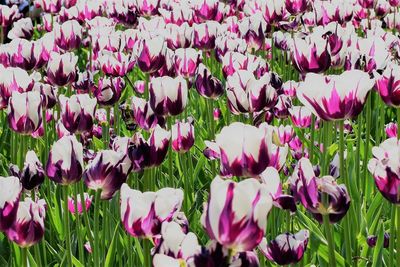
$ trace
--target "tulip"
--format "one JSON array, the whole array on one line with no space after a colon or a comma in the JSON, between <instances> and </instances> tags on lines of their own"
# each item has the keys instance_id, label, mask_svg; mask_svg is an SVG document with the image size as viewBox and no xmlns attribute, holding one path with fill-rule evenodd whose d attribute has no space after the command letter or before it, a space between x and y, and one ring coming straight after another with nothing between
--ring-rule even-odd
<instances>
[{"instance_id":1,"label":"tulip","mask_svg":"<svg viewBox=\"0 0 400 267\"><path fill-rule=\"evenodd\" d=\"M194 145L195 139L194 131L195 131L192 118L190 118L186 121L180 122L178 122L173 125L171 130L172 134L172 141L171 145L173 150L177 152L183 153L188 151Z\"/></svg>"},{"instance_id":2,"label":"tulip","mask_svg":"<svg viewBox=\"0 0 400 267\"><path fill-rule=\"evenodd\" d=\"M79 92L88 93L96 89L94 81L94 76L93 78L94 73L89 70L86 70L86 71L78 73L78 77L75 82L72 83L72 87Z\"/></svg>"},{"instance_id":3,"label":"tulip","mask_svg":"<svg viewBox=\"0 0 400 267\"><path fill-rule=\"evenodd\" d=\"M81 43L83 30L82 26L75 20L71 20L64 22L62 25L56 24L54 26L55 41L56 43L61 49L66 50L71 50L79 47Z\"/></svg>"},{"instance_id":4,"label":"tulip","mask_svg":"<svg viewBox=\"0 0 400 267\"><path fill-rule=\"evenodd\" d=\"M61 9L63 2L63 0L34 0L35 5L37 8L41 8L44 12L49 13L55 14L59 12Z\"/></svg>"},{"instance_id":5,"label":"tulip","mask_svg":"<svg viewBox=\"0 0 400 267\"><path fill-rule=\"evenodd\" d=\"M172 78L168 76L156 78L151 79L149 87L150 94L150 98L149 102L151 107L154 111L154 113L161 115L170 115L174 116L182 113L186 106L188 98L188 92L187 83L183 77L179 76L176 78Z\"/></svg>"},{"instance_id":6,"label":"tulip","mask_svg":"<svg viewBox=\"0 0 400 267\"><path fill-rule=\"evenodd\" d=\"M93 126L93 121L95 113L96 103L97 103L96 99L92 98L87 94L82 94L78 95L73 95L69 98L61 94L59 98L61 109L61 116L62 122L65 127L69 132L74 133L78 133L87 132L91 130Z\"/></svg>"},{"instance_id":7,"label":"tulip","mask_svg":"<svg viewBox=\"0 0 400 267\"><path fill-rule=\"evenodd\" d=\"M50 58L51 52L55 52L59 51L59 49L55 42L55 37L53 32L49 32L49 33L44 34L41 38L35 41L34 48L34 53L36 61L36 66L34 67L38 69L40 68L47 64Z\"/></svg>"},{"instance_id":8,"label":"tulip","mask_svg":"<svg viewBox=\"0 0 400 267\"><path fill-rule=\"evenodd\" d=\"M122 184L126 182L127 177L130 167L130 165L124 162L126 155L112 150L103 150L97 153L95 157L89 164L86 168L83 174L83 178L87 187L94 190L101 190L101 198L106 200L111 199L114 195L116 191L120 189Z\"/></svg>"},{"instance_id":9,"label":"tulip","mask_svg":"<svg viewBox=\"0 0 400 267\"><path fill-rule=\"evenodd\" d=\"M57 87L52 86L52 85L39 82L35 82L34 84L33 91L35 91L39 92L42 98L42 104L43 108L50 109L54 107L57 104L58 100L58 91Z\"/></svg>"},{"instance_id":10,"label":"tulip","mask_svg":"<svg viewBox=\"0 0 400 267\"><path fill-rule=\"evenodd\" d=\"M280 265L286 265L295 264L299 262L302 258L306 250L309 238L309 230L302 230L295 234L287 233L278 235L274 240L267 244L265 237L259 246L259 247L263 254L270 260Z\"/></svg>"},{"instance_id":11,"label":"tulip","mask_svg":"<svg viewBox=\"0 0 400 267\"><path fill-rule=\"evenodd\" d=\"M201 63L197 68L196 76L194 84L194 86L199 94L204 97L207 98L216 99L221 96L224 92L224 89L222 84L220 80L213 76L209 69L203 64Z\"/></svg>"},{"instance_id":12,"label":"tulip","mask_svg":"<svg viewBox=\"0 0 400 267\"><path fill-rule=\"evenodd\" d=\"M175 50L179 48L187 48L191 46L192 39L193 33L193 28L189 26L190 25L186 22L179 26L175 24L167 24L166 28L165 37L167 44L168 48Z\"/></svg>"},{"instance_id":13,"label":"tulip","mask_svg":"<svg viewBox=\"0 0 400 267\"><path fill-rule=\"evenodd\" d=\"M64 185L68 185L79 181L81 177L83 170L83 147L81 143L79 143L74 135L70 136L64 136L54 143L49 154L49 156L46 167L47 176L52 180L57 183Z\"/></svg>"},{"instance_id":14,"label":"tulip","mask_svg":"<svg viewBox=\"0 0 400 267\"><path fill-rule=\"evenodd\" d=\"M0 26L4 29L12 25L13 22L18 20L22 15L19 11L17 5L13 5L10 7L6 5L2 4L4 5L0 5Z\"/></svg>"},{"instance_id":15,"label":"tulip","mask_svg":"<svg viewBox=\"0 0 400 267\"><path fill-rule=\"evenodd\" d=\"M250 178L237 183L229 180L222 180L218 175L212 182L208 201L205 205L201 220L203 226L206 230L211 239L215 240L225 247L240 252L252 250L260 243L265 233L266 225L266 218L272 206L272 200L268 193L265 185L259 183L256 179Z\"/></svg>"},{"instance_id":16,"label":"tulip","mask_svg":"<svg viewBox=\"0 0 400 267\"><path fill-rule=\"evenodd\" d=\"M134 170L137 171L143 170L145 168L149 168L153 167L158 166L163 162L167 153L171 135L170 131L164 130L158 124L152 131L150 136L147 142L138 132L133 138L133 145L129 147L128 153L133 165Z\"/></svg>"},{"instance_id":17,"label":"tulip","mask_svg":"<svg viewBox=\"0 0 400 267\"><path fill-rule=\"evenodd\" d=\"M209 50L214 49L215 45L215 40L217 35L217 31L220 24L214 21L207 21L209 22L198 24L194 24L193 27L193 42L192 40L193 47L203 50Z\"/></svg>"},{"instance_id":18,"label":"tulip","mask_svg":"<svg viewBox=\"0 0 400 267\"><path fill-rule=\"evenodd\" d=\"M131 236L143 238L151 238L161 233L161 227L163 222L167 222L171 220L176 212L177 212L181 209L183 198L183 191L179 189L167 188L163 188L156 192L142 192L129 188L128 184L122 184L120 195L121 211L121 219L125 229Z\"/></svg>"},{"instance_id":19,"label":"tulip","mask_svg":"<svg viewBox=\"0 0 400 267\"><path fill-rule=\"evenodd\" d=\"M290 14L295 15L305 12L307 8L309 1L307 0L285 0L285 5L286 9Z\"/></svg>"},{"instance_id":20,"label":"tulip","mask_svg":"<svg viewBox=\"0 0 400 267\"><path fill-rule=\"evenodd\" d=\"M160 5L160 0L136 0L136 6L140 14L144 16L149 17L154 15L158 13L159 3Z\"/></svg>"},{"instance_id":21,"label":"tulip","mask_svg":"<svg viewBox=\"0 0 400 267\"><path fill-rule=\"evenodd\" d=\"M0 108L4 108L7 107L9 99L13 92L18 92L22 93L24 92L31 91L34 86L35 82L32 77L28 75L28 74L25 70L18 68L5 68L0 65L0 70L2 74L0 77Z\"/></svg>"},{"instance_id":22,"label":"tulip","mask_svg":"<svg viewBox=\"0 0 400 267\"><path fill-rule=\"evenodd\" d=\"M269 24L273 24L278 22L282 20L286 15L285 2L284 0L273 0L265 3L262 10L265 21Z\"/></svg>"},{"instance_id":23,"label":"tulip","mask_svg":"<svg viewBox=\"0 0 400 267\"><path fill-rule=\"evenodd\" d=\"M197 23L213 20L217 20L218 16L219 8L220 2L216 0L195 0L191 2L191 7L194 12L194 16Z\"/></svg>"},{"instance_id":24,"label":"tulip","mask_svg":"<svg viewBox=\"0 0 400 267\"><path fill-rule=\"evenodd\" d=\"M64 86L71 83L75 81L76 75L76 68L78 57L72 53L66 53L61 55L55 52L51 52L47 67L47 81L53 85Z\"/></svg>"},{"instance_id":25,"label":"tulip","mask_svg":"<svg viewBox=\"0 0 400 267\"><path fill-rule=\"evenodd\" d=\"M378 237L373 235L371 235L367 237L367 242L368 246L372 248L376 246L377 241ZM388 248L389 246L390 237L389 233L385 232L384 235L383 248Z\"/></svg>"},{"instance_id":26,"label":"tulip","mask_svg":"<svg viewBox=\"0 0 400 267\"><path fill-rule=\"evenodd\" d=\"M239 23L240 37L246 41L248 51L256 51L260 49L265 42L265 38L264 33L266 30L267 26L263 18L261 13L257 13L245 18Z\"/></svg>"},{"instance_id":27,"label":"tulip","mask_svg":"<svg viewBox=\"0 0 400 267\"><path fill-rule=\"evenodd\" d=\"M279 95L277 99L277 101L274 107L273 108L273 114L278 118L283 119L287 118L290 114L289 111L292 106L292 102L291 97L290 97L286 95Z\"/></svg>"},{"instance_id":28,"label":"tulip","mask_svg":"<svg viewBox=\"0 0 400 267\"><path fill-rule=\"evenodd\" d=\"M11 227L16 217L19 204L20 194L21 196L22 186L18 178L14 176L8 177L0 177L0 192L1 190L0 199L0 231L5 231Z\"/></svg>"},{"instance_id":29,"label":"tulip","mask_svg":"<svg viewBox=\"0 0 400 267\"><path fill-rule=\"evenodd\" d=\"M328 215L331 223L335 223L341 220L346 214L350 205L350 198L345 185L344 184L338 185L332 176L324 176L320 178L317 178L314 172L311 162L306 158L301 158L296 166L292 176L289 179L290 186L295 199L301 203L321 224L323 215ZM329 197L328 203L322 202L322 196L326 193Z\"/></svg>"},{"instance_id":30,"label":"tulip","mask_svg":"<svg viewBox=\"0 0 400 267\"><path fill-rule=\"evenodd\" d=\"M74 197L68 197L68 210L74 215L76 214L75 207L75 201ZM89 193L84 193L85 208L87 212L88 211L91 205L93 197L88 194ZM83 212L83 206L81 200L81 195L79 194L77 194L77 208L78 214L82 214Z\"/></svg>"},{"instance_id":31,"label":"tulip","mask_svg":"<svg viewBox=\"0 0 400 267\"><path fill-rule=\"evenodd\" d=\"M21 93L17 92L13 92L11 98L9 99L8 110L7 108L8 121L10 128L16 132L28 135L36 131L39 127L42 121L42 99L40 93L36 91Z\"/></svg>"},{"instance_id":32,"label":"tulip","mask_svg":"<svg viewBox=\"0 0 400 267\"><path fill-rule=\"evenodd\" d=\"M373 88L374 83L367 73L357 70L347 71L339 75L334 75L324 76L310 73L306 77L304 82L300 84L297 94L299 100L317 116L324 120L337 120L350 119L355 117L361 112L369 91ZM325 90L320 90L320 88L325 88Z\"/></svg>"},{"instance_id":33,"label":"tulip","mask_svg":"<svg viewBox=\"0 0 400 267\"><path fill-rule=\"evenodd\" d=\"M156 114L154 112L150 106L149 102L141 98L140 98L133 96L132 99L132 112L131 116L137 124L140 127L145 130L153 129L157 125L163 125L164 123L164 119L163 117Z\"/></svg>"},{"instance_id":34,"label":"tulip","mask_svg":"<svg viewBox=\"0 0 400 267\"><path fill-rule=\"evenodd\" d=\"M142 39L138 41L136 49L137 49L136 55L137 55L136 61L138 66L143 72L148 73L153 73L157 71L164 65L165 61L166 51L166 47L164 39L161 37L155 37L150 39Z\"/></svg>"},{"instance_id":35,"label":"tulip","mask_svg":"<svg viewBox=\"0 0 400 267\"><path fill-rule=\"evenodd\" d=\"M180 48L175 51L174 55L173 60L174 67L177 74L182 76L186 78L190 78L194 76L196 72L197 68L197 67L200 63L202 58L200 52L199 52L192 48Z\"/></svg>"},{"instance_id":36,"label":"tulip","mask_svg":"<svg viewBox=\"0 0 400 267\"><path fill-rule=\"evenodd\" d=\"M30 198L26 198L19 203L18 212L17 210L16 218L11 227L6 232L7 237L21 247L28 247L32 246L40 241L43 237L45 232L44 223L46 207L46 203L44 199L34 201Z\"/></svg>"},{"instance_id":37,"label":"tulip","mask_svg":"<svg viewBox=\"0 0 400 267\"><path fill-rule=\"evenodd\" d=\"M376 83L376 87L382 99L387 105L398 108L400 107L400 78L399 74L400 70L400 66L394 63L389 64L381 75L377 74Z\"/></svg>"},{"instance_id":38,"label":"tulip","mask_svg":"<svg viewBox=\"0 0 400 267\"><path fill-rule=\"evenodd\" d=\"M294 125L295 126L299 128L306 128L310 127L312 118L312 112L307 108L303 106L292 106L289 110L291 120Z\"/></svg>"},{"instance_id":39,"label":"tulip","mask_svg":"<svg viewBox=\"0 0 400 267\"><path fill-rule=\"evenodd\" d=\"M13 27L8 33L7 37L10 39L16 39L18 38L29 39L32 37L33 33L33 26L31 18L23 18L13 23Z\"/></svg>"},{"instance_id":40,"label":"tulip","mask_svg":"<svg viewBox=\"0 0 400 267\"><path fill-rule=\"evenodd\" d=\"M320 73L326 71L330 67L331 63L331 58L328 49L328 41L321 36L316 33L304 37L304 39L298 37L294 38L292 47L291 48L293 63L297 70L302 73L309 73L307 72Z\"/></svg>"},{"instance_id":41,"label":"tulip","mask_svg":"<svg viewBox=\"0 0 400 267\"><path fill-rule=\"evenodd\" d=\"M137 22L137 17L138 15L136 9L134 9L128 6L128 3L120 2L115 1L115 2L110 5L106 10L109 17L113 18L121 24L123 24L127 26L134 26Z\"/></svg>"},{"instance_id":42,"label":"tulip","mask_svg":"<svg viewBox=\"0 0 400 267\"><path fill-rule=\"evenodd\" d=\"M31 150L27 152L23 168L21 172L16 173L20 179L20 181L24 189L29 190L31 190L41 185L44 181L45 175L42 163L41 163L36 154L34 151Z\"/></svg>"},{"instance_id":43,"label":"tulip","mask_svg":"<svg viewBox=\"0 0 400 267\"><path fill-rule=\"evenodd\" d=\"M397 137L398 126L397 123L390 122L392 123L387 124L385 128L385 131L388 138Z\"/></svg>"},{"instance_id":44,"label":"tulip","mask_svg":"<svg viewBox=\"0 0 400 267\"><path fill-rule=\"evenodd\" d=\"M37 63L37 59L34 52L35 50L35 42L26 40L26 39L17 38L12 40L9 44L7 44L8 49L9 61L10 66L14 67L18 67L26 70L30 70L34 68Z\"/></svg>"},{"instance_id":45,"label":"tulip","mask_svg":"<svg viewBox=\"0 0 400 267\"><path fill-rule=\"evenodd\" d=\"M99 79L98 84L99 85L95 88L93 93L97 100L97 103L104 106L111 106L118 102L121 96L122 91L125 87L125 83L124 79L120 77L112 78L108 78L104 77L104 78Z\"/></svg>"},{"instance_id":46,"label":"tulip","mask_svg":"<svg viewBox=\"0 0 400 267\"><path fill-rule=\"evenodd\" d=\"M241 38L240 38L235 34L227 34L229 35L218 36L215 41L215 53L216 59L220 62L221 62L224 56L229 52L234 52L245 53L248 49L246 41Z\"/></svg>"},{"instance_id":47,"label":"tulip","mask_svg":"<svg viewBox=\"0 0 400 267\"><path fill-rule=\"evenodd\" d=\"M400 204L400 174L399 170L400 146L396 136L388 139L384 141L378 146L372 147L372 152L373 158L369 161L368 165L368 169L371 173L375 179L375 183L378 189L385 198L392 203L396 204Z\"/></svg>"},{"instance_id":48,"label":"tulip","mask_svg":"<svg viewBox=\"0 0 400 267\"><path fill-rule=\"evenodd\" d=\"M97 61L98 61L99 66L103 72L107 75L114 76L112 77L124 76L130 71L132 70L134 66L134 62L132 58L130 56L120 52L113 53L108 51L103 51L101 55L99 57Z\"/></svg>"},{"instance_id":49,"label":"tulip","mask_svg":"<svg viewBox=\"0 0 400 267\"><path fill-rule=\"evenodd\" d=\"M297 89L299 85L299 83L291 80L290 81L286 81L286 82L282 84L282 90L284 95L291 97L295 97L296 95Z\"/></svg>"},{"instance_id":50,"label":"tulip","mask_svg":"<svg viewBox=\"0 0 400 267\"><path fill-rule=\"evenodd\" d=\"M167 25L174 25L178 27L184 24L190 23L190 26L193 22L193 11L188 4L184 3L185 2L179 3L171 2L171 6L167 9L160 8L159 11L164 20Z\"/></svg>"}]
</instances>

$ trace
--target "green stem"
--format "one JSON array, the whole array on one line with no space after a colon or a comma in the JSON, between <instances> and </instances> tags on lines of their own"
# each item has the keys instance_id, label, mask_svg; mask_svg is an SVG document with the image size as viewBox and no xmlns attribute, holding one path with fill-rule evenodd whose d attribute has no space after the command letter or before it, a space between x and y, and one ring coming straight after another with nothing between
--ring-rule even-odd
<instances>
[{"instance_id":1,"label":"green stem","mask_svg":"<svg viewBox=\"0 0 400 267\"><path fill-rule=\"evenodd\" d=\"M80 232L81 230L81 220L78 209L78 188L79 184L77 182L74 186L74 199L76 227L76 232L75 230L78 240L78 241L79 260L84 263L84 253L83 242L82 237Z\"/></svg>"},{"instance_id":2,"label":"green stem","mask_svg":"<svg viewBox=\"0 0 400 267\"><path fill-rule=\"evenodd\" d=\"M172 150L171 146L169 146L168 151L168 162L169 184L172 186L176 185L175 184L174 178L173 175L173 165ZM167 120L168 120L168 130L172 131L172 118L170 115Z\"/></svg>"},{"instance_id":3,"label":"green stem","mask_svg":"<svg viewBox=\"0 0 400 267\"><path fill-rule=\"evenodd\" d=\"M68 266L72 266L72 262L71 245L70 229L69 222L68 202L68 186L63 186L64 200L64 217L65 215L64 221L65 231L66 249Z\"/></svg>"},{"instance_id":4,"label":"green stem","mask_svg":"<svg viewBox=\"0 0 400 267\"><path fill-rule=\"evenodd\" d=\"M144 239L143 242L143 247L144 265L146 267L151 267L151 252L150 254L151 246L151 241L148 239Z\"/></svg>"},{"instance_id":5,"label":"green stem","mask_svg":"<svg viewBox=\"0 0 400 267\"><path fill-rule=\"evenodd\" d=\"M396 229L396 206L394 205L392 205L391 210L391 217L390 230L389 249L389 265L387 266L394 266L395 253L394 249L395 245Z\"/></svg>"},{"instance_id":6,"label":"green stem","mask_svg":"<svg viewBox=\"0 0 400 267\"><path fill-rule=\"evenodd\" d=\"M39 266L43 266L42 261L41 255L40 252L39 244L35 244L34 247L35 260L37 261L38 265Z\"/></svg>"},{"instance_id":7,"label":"green stem","mask_svg":"<svg viewBox=\"0 0 400 267\"><path fill-rule=\"evenodd\" d=\"M22 267L27 267L28 265L27 260L28 262L27 253L28 248L24 247L25 248L21 248L21 261Z\"/></svg>"},{"instance_id":8,"label":"green stem","mask_svg":"<svg viewBox=\"0 0 400 267\"><path fill-rule=\"evenodd\" d=\"M315 132L315 117L316 116L312 115L311 130L310 130L311 132L309 153L309 158L311 163L313 163L314 148Z\"/></svg>"},{"instance_id":9,"label":"green stem","mask_svg":"<svg viewBox=\"0 0 400 267\"><path fill-rule=\"evenodd\" d=\"M101 266L99 265L100 261L100 251L99 246L100 241L99 224L99 215L100 207L101 203L100 202L101 190L97 190L95 194L95 203L94 223L94 252L93 250L94 256L94 260L95 266Z\"/></svg>"},{"instance_id":10,"label":"green stem","mask_svg":"<svg viewBox=\"0 0 400 267\"><path fill-rule=\"evenodd\" d=\"M332 225L330 223L328 214L324 215L323 216L323 224L325 229L325 233L328 244L329 260L329 265L330 267L334 267L336 266L335 249L335 245L333 237L332 229Z\"/></svg>"},{"instance_id":11,"label":"green stem","mask_svg":"<svg viewBox=\"0 0 400 267\"><path fill-rule=\"evenodd\" d=\"M368 187L367 178L368 170L367 166L368 160L369 144L370 142L371 124L371 107L372 103L371 100L372 96L371 93L368 97L367 103L366 116L366 131L365 142L363 164L363 178L362 180L364 184L363 183L364 194L368 194L367 185Z\"/></svg>"},{"instance_id":12,"label":"green stem","mask_svg":"<svg viewBox=\"0 0 400 267\"><path fill-rule=\"evenodd\" d=\"M397 216L396 229L397 229L396 236L396 266L400 266L400 205L397 205L396 208L397 212Z\"/></svg>"}]
</instances>

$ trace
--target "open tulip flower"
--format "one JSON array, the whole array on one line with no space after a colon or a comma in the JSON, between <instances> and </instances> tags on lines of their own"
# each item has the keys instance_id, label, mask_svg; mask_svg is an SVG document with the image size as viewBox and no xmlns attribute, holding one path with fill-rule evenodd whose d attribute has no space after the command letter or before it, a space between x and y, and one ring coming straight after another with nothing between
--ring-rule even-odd
<instances>
[{"instance_id":1,"label":"open tulip flower","mask_svg":"<svg viewBox=\"0 0 400 267\"><path fill-rule=\"evenodd\" d=\"M22 185L20 183L18 178L14 176L8 177L0 177L1 202L0 203L0 231L5 231L11 227L16 218L17 213L19 204L20 197L22 189Z\"/></svg>"}]
</instances>

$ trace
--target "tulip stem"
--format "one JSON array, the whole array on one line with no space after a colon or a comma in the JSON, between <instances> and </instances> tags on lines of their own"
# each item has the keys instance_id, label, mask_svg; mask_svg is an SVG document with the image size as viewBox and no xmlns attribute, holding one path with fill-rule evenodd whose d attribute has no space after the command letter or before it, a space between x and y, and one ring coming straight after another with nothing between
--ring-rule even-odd
<instances>
[{"instance_id":1,"label":"tulip stem","mask_svg":"<svg viewBox=\"0 0 400 267\"><path fill-rule=\"evenodd\" d=\"M173 186L175 185L175 182L173 176L173 166L172 151L171 144L168 148L168 154L169 178L169 184ZM168 122L168 130L171 131L172 131L172 118L170 115L167 120Z\"/></svg>"},{"instance_id":2,"label":"tulip stem","mask_svg":"<svg viewBox=\"0 0 400 267\"><path fill-rule=\"evenodd\" d=\"M334 267L336 266L335 249L335 245L334 241L331 227L332 227L329 220L329 216L330 215L326 214L324 215L323 216L323 222L325 229L325 233L328 244L329 258L329 265L330 267Z\"/></svg>"},{"instance_id":3,"label":"tulip stem","mask_svg":"<svg viewBox=\"0 0 400 267\"><path fill-rule=\"evenodd\" d=\"M396 226L397 224L396 231L396 262L397 262L396 266L400 266L400 205L398 205L394 207L396 207L397 219Z\"/></svg>"},{"instance_id":4,"label":"tulip stem","mask_svg":"<svg viewBox=\"0 0 400 267\"><path fill-rule=\"evenodd\" d=\"M310 137L310 141L309 156L310 162L313 163L314 148L315 132L315 117L316 116L312 115L311 127L310 132L311 130Z\"/></svg>"},{"instance_id":5,"label":"tulip stem","mask_svg":"<svg viewBox=\"0 0 400 267\"><path fill-rule=\"evenodd\" d=\"M99 263L100 261L99 244L100 239L99 241L100 236L99 229L99 218L100 202L101 190L97 190L95 194L95 202L94 221L94 252L93 250L94 256L94 260L95 266L100 266Z\"/></svg>"},{"instance_id":6,"label":"tulip stem","mask_svg":"<svg viewBox=\"0 0 400 267\"><path fill-rule=\"evenodd\" d=\"M362 165L364 169L363 172L363 180L362 178L363 184L363 190L364 196L369 191L367 187L368 187L367 178L368 169L367 167L370 138L371 128L371 107L372 103L371 99L373 94L369 94L367 101L366 110L366 128L365 143L364 154L363 163Z\"/></svg>"},{"instance_id":7,"label":"tulip stem","mask_svg":"<svg viewBox=\"0 0 400 267\"><path fill-rule=\"evenodd\" d=\"M72 262L71 245L70 232L69 225L69 221L68 202L68 186L66 185L67 186L63 186L64 200L64 207L65 225L64 223L65 229L66 249L68 266L72 266Z\"/></svg>"},{"instance_id":8,"label":"tulip stem","mask_svg":"<svg viewBox=\"0 0 400 267\"><path fill-rule=\"evenodd\" d=\"M74 204L75 212L76 228L76 232L78 240L79 258L80 261L84 260L84 253L83 242L82 237L80 233L81 227L81 220L78 208L78 188L79 184L77 182L74 186ZM83 206L83 204L81 201L81 206Z\"/></svg>"},{"instance_id":9,"label":"tulip stem","mask_svg":"<svg viewBox=\"0 0 400 267\"><path fill-rule=\"evenodd\" d=\"M26 267L28 266L27 263L27 249L29 248L24 247L22 248L21 249L21 261L22 267Z\"/></svg>"}]
</instances>

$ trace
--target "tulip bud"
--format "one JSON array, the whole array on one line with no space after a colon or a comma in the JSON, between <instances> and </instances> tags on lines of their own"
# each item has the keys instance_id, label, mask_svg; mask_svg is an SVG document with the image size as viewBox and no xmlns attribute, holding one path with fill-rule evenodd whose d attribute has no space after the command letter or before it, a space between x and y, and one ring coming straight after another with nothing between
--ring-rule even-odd
<instances>
[{"instance_id":1,"label":"tulip bud","mask_svg":"<svg viewBox=\"0 0 400 267\"><path fill-rule=\"evenodd\" d=\"M35 0L34 2L36 7L39 8L41 8L44 12L49 13L55 14L59 12L61 9L63 2L63 0Z\"/></svg>"},{"instance_id":2,"label":"tulip bud","mask_svg":"<svg viewBox=\"0 0 400 267\"><path fill-rule=\"evenodd\" d=\"M42 163L41 163L36 154L34 151L31 150L27 152L23 169L22 170L19 177L22 185L26 190L31 190L37 187L43 183L45 175Z\"/></svg>"},{"instance_id":3,"label":"tulip bud","mask_svg":"<svg viewBox=\"0 0 400 267\"><path fill-rule=\"evenodd\" d=\"M176 212L181 209L183 198L183 191L179 189L163 188L156 192L142 192L129 188L128 184L123 184L121 188L120 198L121 208L121 219L125 229L131 236L143 238L151 238L161 233L161 226L163 222L167 222L171 220Z\"/></svg>"},{"instance_id":4,"label":"tulip bud","mask_svg":"<svg viewBox=\"0 0 400 267\"><path fill-rule=\"evenodd\" d=\"M387 66L382 75L377 74L376 83L376 87L382 99L387 105L398 108L400 107L400 79L399 75L400 71L400 66L394 63L392 63Z\"/></svg>"},{"instance_id":5,"label":"tulip bud","mask_svg":"<svg viewBox=\"0 0 400 267\"><path fill-rule=\"evenodd\" d=\"M13 23L13 27L8 33L7 37L10 39L16 39L18 38L29 39L32 37L33 33L33 26L31 18L23 18Z\"/></svg>"},{"instance_id":6,"label":"tulip bud","mask_svg":"<svg viewBox=\"0 0 400 267\"><path fill-rule=\"evenodd\" d=\"M37 243L43 238L45 231L44 221L45 217L46 203L44 199L40 199L35 202L30 198L26 198L18 204L19 205L16 218L12 226L6 232L7 237L12 241L16 243L21 247L28 247L32 246Z\"/></svg>"},{"instance_id":7,"label":"tulip bud","mask_svg":"<svg viewBox=\"0 0 400 267\"><path fill-rule=\"evenodd\" d=\"M187 122L183 121L184 122L178 122L172 126L172 149L175 151L183 153L188 151L194 144L195 140L193 120L192 118L189 118Z\"/></svg>"},{"instance_id":8,"label":"tulip bud","mask_svg":"<svg viewBox=\"0 0 400 267\"><path fill-rule=\"evenodd\" d=\"M296 127L301 128L306 128L310 127L312 118L312 114L310 110L307 108L303 106L292 106L289 110L291 120Z\"/></svg>"},{"instance_id":9,"label":"tulip bud","mask_svg":"<svg viewBox=\"0 0 400 267\"><path fill-rule=\"evenodd\" d=\"M61 55L55 52L51 52L49 60L47 67L47 79L52 85L63 86L71 83L75 81L76 75L76 68L78 57L72 53L66 53Z\"/></svg>"},{"instance_id":10,"label":"tulip bud","mask_svg":"<svg viewBox=\"0 0 400 267\"><path fill-rule=\"evenodd\" d=\"M200 63L202 58L200 52L199 52L192 48L180 48L175 51L173 59L173 63L177 74L182 76L186 78L190 78L194 76L197 69L197 67Z\"/></svg>"},{"instance_id":11,"label":"tulip bud","mask_svg":"<svg viewBox=\"0 0 400 267\"><path fill-rule=\"evenodd\" d=\"M28 75L28 74L25 70L18 68L5 68L0 65L0 70L2 74L0 77L0 108L4 108L7 107L10 98L13 92L18 92L22 93L24 92L31 91L35 83L32 77Z\"/></svg>"},{"instance_id":12,"label":"tulip bud","mask_svg":"<svg viewBox=\"0 0 400 267\"><path fill-rule=\"evenodd\" d=\"M125 87L125 82L123 78L119 77L113 78L108 78L104 77L99 79L97 88L95 86L94 94L97 100L97 103L104 106L111 106L118 102L121 96L122 91Z\"/></svg>"},{"instance_id":13,"label":"tulip bud","mask_svg":"<svg viewBox=\"0 0 400 267\"><path fill-rule=\"evenodd\" d=\"M16 217L19 204L20 194L21 196L22 186L18 178L14 176L8 177L0 177L0 193L1 191L0 198L0 231L5 231L11 227Z\"/></svg>"},{"instance_id":14,"label":"tulip bud","mask_svg":"<svg viewBox=\"0 0 400 267\"><path fill-rule=\"evenodd\" d=\"M64 185L72 184L80 180L83 170L83 147L81 143L79 143L74 135L70 136L64 136L53 144L49 156L46 167L47 176L52 180L57 183Z\"/></svg>"},{"instance_id":15,"label":"tulip bud","mask_svg":"<svg viewBox=\"0 0 400 267\"><path fill-rule=\"evenodd\" d=\"M125 76L128 72L132 70L134 66L134 62L131 56L127 55L122 52L116 52L114 53L104 50L97 60L100 68L107 75L113 76L116 77L120 76L121 77Z\"/></svg>"},{"instance_id":16,"label":"tulip bud","mask_svg":"<svg viewBox=\"0 0 400 267\"><path fill-rule=\"evenodd\" d=\"M75 207L76 204L77 206L78 215L83 213L83 208L85 207L86 210L87 211L88 211L91 205L92 201L92 196L88 196L90 195L88 193L84 193L84 198L85 206L84 206L83 206L81 196L79 193L77 196L77 203L75 204L75 198L73 197L68 197L68 210L74 215L76 214Z\"/></svg>"},{"instance_id":17,"label":"tulip bud","mask_svg":"<svg viewBox=\"0 0 400 267\"><path fill-rule=\"evenodd\" d=\"M222 84L221 81L214 77L207 67L203 64L201 62L197 69L196 74L195 83L194 81L194 86L199 94L204 97L207 98L216 99L221 96L224 92L224 89Z\"/></svg>"},{"instance_id":18,"label":"tulip bud","mask_svg":"<svg viewBox=\"0 0 400 267\"><path fill-rule=\"evenodd\" d=\"M141 70L146 73L153 73L157 71L165 64L166 49L165 40L161 37L155 37L151 39L142 39L138 42L136 47L137 51L136 53L137 57L137 64L140 69Z\"/></svg>"}]
</instances>

